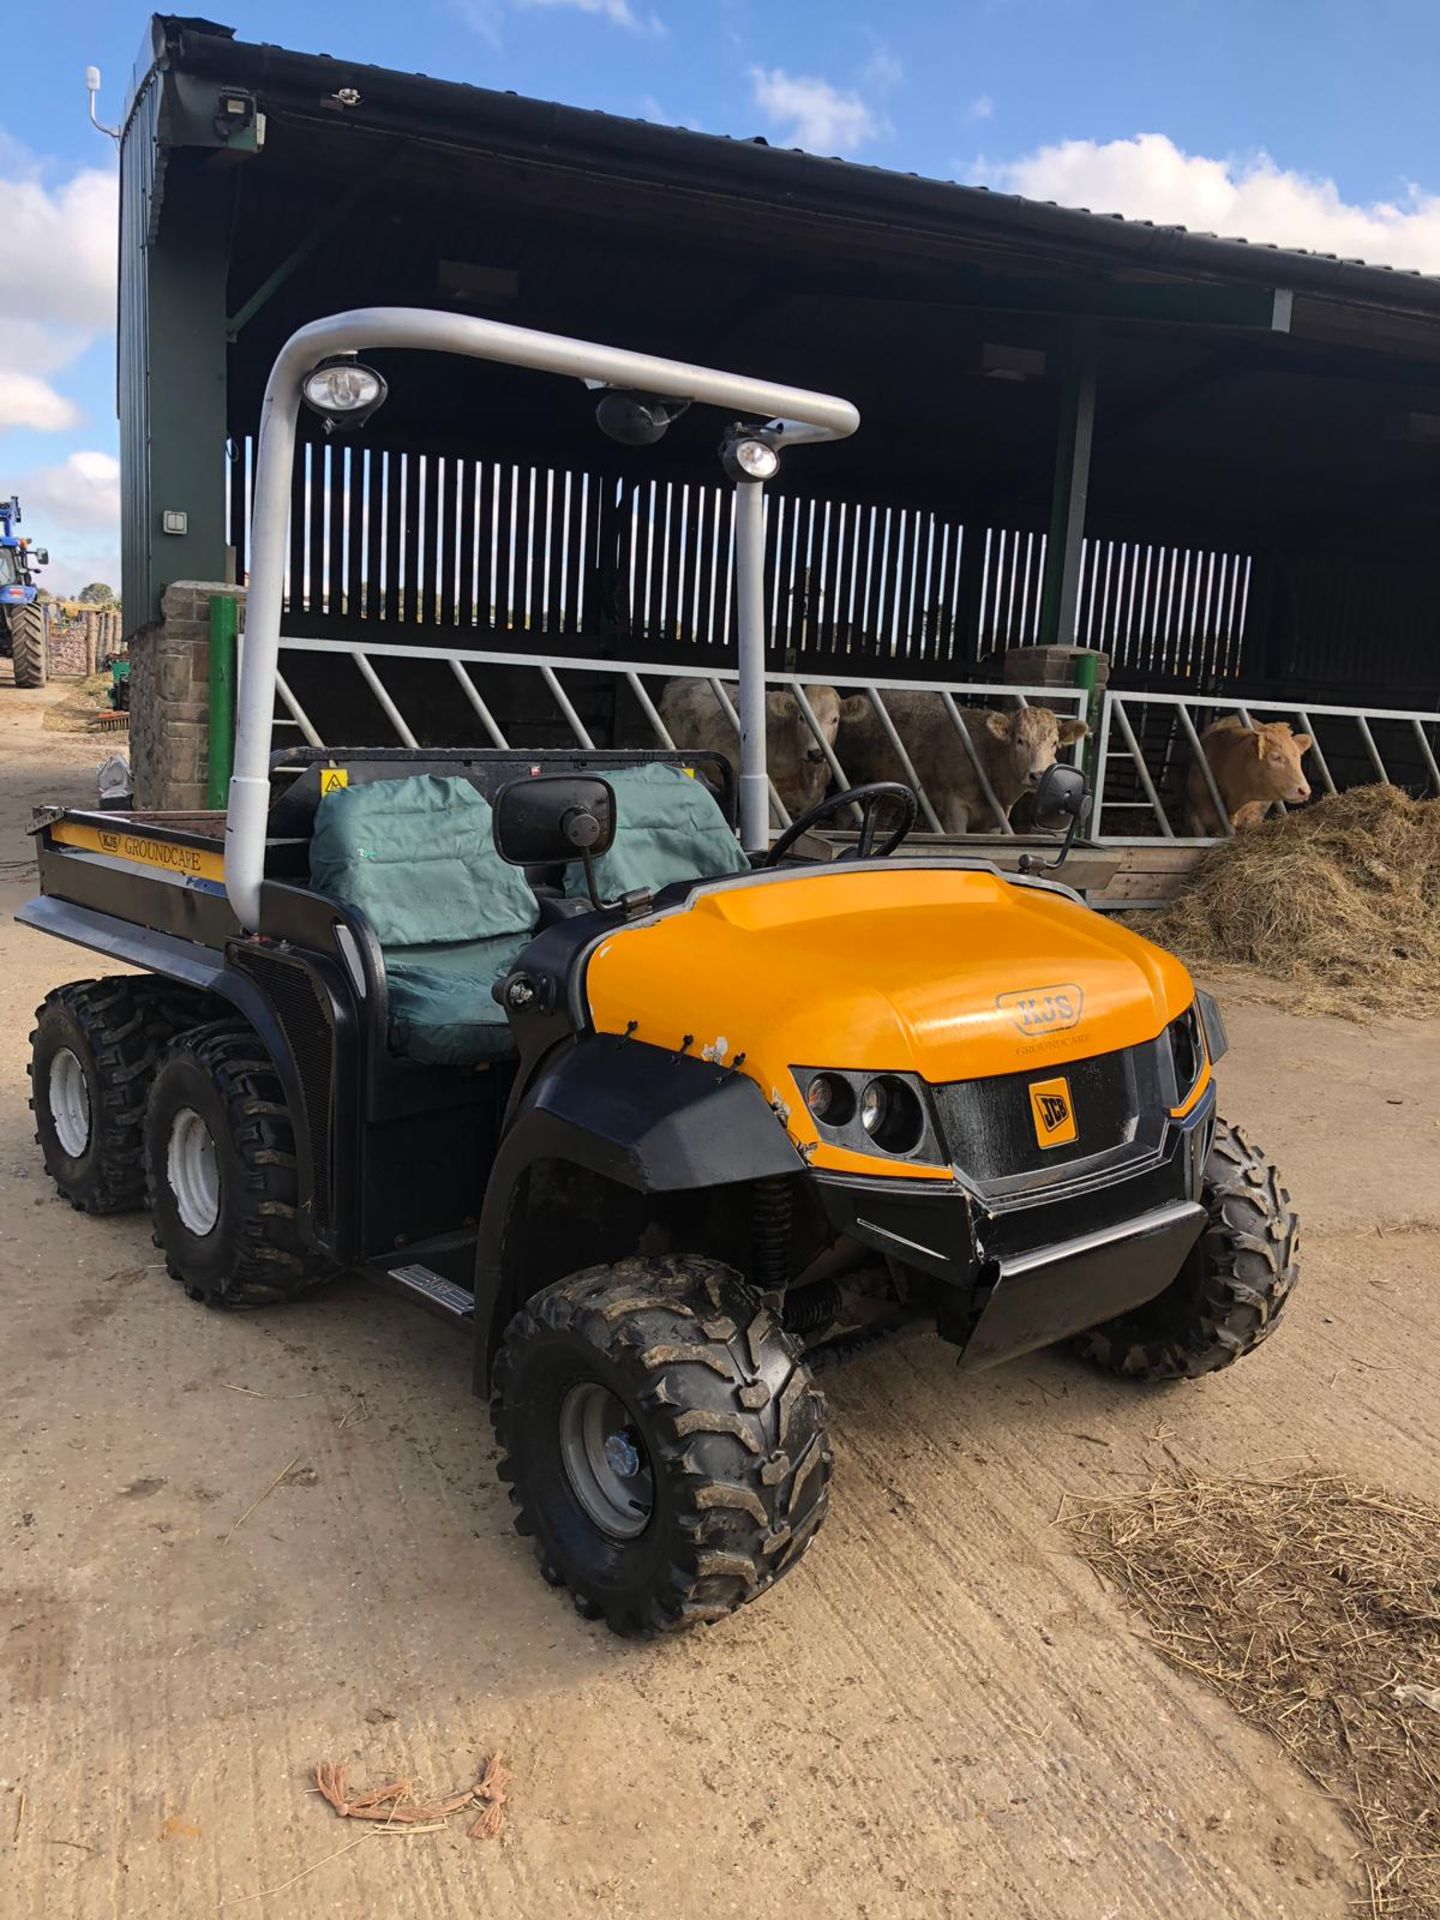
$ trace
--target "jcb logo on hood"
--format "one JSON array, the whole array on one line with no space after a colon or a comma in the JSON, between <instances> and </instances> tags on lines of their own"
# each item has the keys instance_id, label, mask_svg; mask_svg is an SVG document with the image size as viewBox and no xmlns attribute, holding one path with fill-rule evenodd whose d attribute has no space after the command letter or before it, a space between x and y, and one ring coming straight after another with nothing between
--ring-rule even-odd
<instances>
[{"instance_id":1,"label":"jcb logo on hood","mask_svg":"<svg viewBox=\"0 0 1440 1920\"><path fill-rule=\"evenodd\" d=\"M997 1008L1008 1015L1021 1033L1028 1036L1064 1031L1077 1025L1082 1016L1084 1000L1083 990L1075 982L1002 994L995 999Z\"/></svg>"}]
</instances>

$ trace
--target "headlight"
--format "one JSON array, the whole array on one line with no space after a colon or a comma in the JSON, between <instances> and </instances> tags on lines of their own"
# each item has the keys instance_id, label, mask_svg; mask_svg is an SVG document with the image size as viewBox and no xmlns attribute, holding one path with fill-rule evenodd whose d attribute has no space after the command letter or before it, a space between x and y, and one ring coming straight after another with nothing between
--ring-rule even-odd
<instances>
[{"instance_id":1,"label":"headlight","mask_svg":"<svg viewBox=\"0 0 1440 1920\"><path fill-rule=\"evenodd\" d=\"M1182 1104L1187 1100L1199 1079L1205 1064L1205 1051L1197 1005L1193 1003L1186 1011L1170 1024L1168 1030L1174 1067L1178 1102Z\"/></svg>"},{"instance_id":2,"label":"headlight","mask_svg":"<svg viewBox=\"0 0 1440 1920\"><path fill-rule=\"evenodd\" d=\"M805 1094L807 1107L816 1121L831 1127L838 1128L848 1125L854 1115L856 1103L854 1091L849 1082L837 1074L819 1073L810 1081Z\"/></svg>"},{"instance_id":3,"label":"headlight","mask_svg":"<svg viewBox=\"0 0 1440 1920\"><path fill-rule=\"evenodd\" d=\"M860 1116L863 1129L885 1152L902 1155L912 1152L921 1144L925 1130L925 1115L921 1102L909 1083L898 1076L885 1075L868 1082L860 1097Z\"/></svg>"},{"instance_id":4,"label":"headlight","mask_svg":"<svg viewBox=\"0 0 1440 1920\"><path fill-rule=\"evenodd\" d=\"M881 1153L903 1158L920 1157L933 1164L944 1164L945 1151L929 1118L922 1083L911 1076L892 1073L870 1074L848 1070L793 1068L793 1073L803 1101L823 1137L830 1143L863 1154Z\"/></svg>"},{"instance_id":5,"label":"headlight","mask_svg":"<svg viewBox=\"0 0 1440 1920\"><path fill-rule=\"evenodd\" d=\"M328 429L358 426L382 404L389 390L380 373L351 359L340 359L323 365L310 373L302 383L302 396L306 404L326 420Z\"/></svg>"},{"instance_id":6,"label":"headlight","mask_svg":"<svg viewBox=\"0 0 1440 1920\"><path fill-rule=\"evenodd\" d=\"M1228 1037L1221 1011L1214 997L1203 990L1197 990L1196 1001L1203 1030L1207 1054L1212 1065L1219 1061L1228 1050Z\"/></svg>"}]
</instances>

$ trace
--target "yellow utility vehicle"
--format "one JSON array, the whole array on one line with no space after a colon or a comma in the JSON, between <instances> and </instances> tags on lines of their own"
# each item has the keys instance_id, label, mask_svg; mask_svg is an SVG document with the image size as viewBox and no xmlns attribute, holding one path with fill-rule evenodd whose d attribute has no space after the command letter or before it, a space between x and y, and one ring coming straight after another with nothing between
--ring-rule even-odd
<instances>
[{"instance_id":1,"label":"yellow utility vehicle","mask_svg":"<svg viewBox=\"0 0 1440 1920\"><path fill-rule=\"evenodd\" d=\"M168 1269L195 1301L245 1309L292 1299L341 1269L365 1269L471 1332L476 1390L489 1394L510 1494L546 1578L620 1632L668 1629L729 1614L798 1564L825 1515L832 1463L817 1373L905 1331L935 1329L969 1370L1060 1340L1137 1381L1201 1375L1253 1349L1272 1330L1296 1277L1296 1220L1272 1166L1217 1114L1213 1069L1226 1045L1217 1010L1174 959L1090 911L1053 878L906 848L916 796L891 784L830 796L769 847L764 752L763 487L790 448L855 430L856 410L836 398L456 315L378 308L314 323L284 347L266 389L257 468L252 571L228 814L179 817L41 809L36 826L42 891L21 919L142 972L61 986L39 1009L31 1077L38 1138L50 1176L82 1212L149 1206ZM353 427L385 396L362 352L416 348L495 358L598 388L601 425L643 444L686 404L723 408L722 462L735 484L742 746L738 787L723 756L671 752L271 751L295 426L302 401ZM1036 809L1073 835L1086 803L1077 770L1052 768ZM855 806L864 823L842 855L807 830Z\"/></svg>"}]
</instances>

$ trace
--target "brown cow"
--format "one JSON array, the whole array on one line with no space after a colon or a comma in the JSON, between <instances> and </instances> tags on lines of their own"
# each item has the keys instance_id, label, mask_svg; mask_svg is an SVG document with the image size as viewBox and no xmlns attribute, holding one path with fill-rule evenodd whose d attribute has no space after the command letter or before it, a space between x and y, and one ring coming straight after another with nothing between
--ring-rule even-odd
<instances>
[{"instance_id":1,"label":"brown cow","mask_svg":"<svg viewBox=\"0 0 1440 1920\"><path fill-rule=\"evenodd\" d=\"M1235 715L1212 724L1203 734L1200 742L1233 828L1242 831L1261 822L1275 802L1298 804L1310 799L1311 790L1300 765L1313 742L1310 734L1295 734L1287 722L1272 722L1253 727ZM1187 780L1187 828L1193 836L1220 836L1224 830L1200 765L1192 759Z\"/></svg>"},{"instance_id":2,"label":"brown cow","mask_svg":"<svg viewBox=\"0 0 1440 1920\"><path fill-rule=\"evenodd\" d=\"M828 764L792 692L778 690L767 693L766 751L768 772L792 820L822 799L831 776ZM660 716L677 747L694 751L720 751L739 774L739 739L707 680L679 679L667 683L659 704ZM818 724L832 747L843 715L866 706L863 696L843 701L833 686L810 683L804 689ZM727 688L733 704L738 704L736 691Z\"/></svg>"},{"instance_id":3,"label":"brown cow","mask_svg":"<svg viewBox=\"0 0 1440 1920\"><path fill-rule=\"evenodd\" d=\"M918 691L886 692L881 697L946 834L1001 831L976 775L975 767L938 695ZM1084 721L1060 717L1045 707L1031 706L1012 712L962 707L961 717L998 802L1008 815L1023 795L1035 789L1063 746L1072 744L1089 732ZM852 784L908 778L879 719L865 700L861 718L845 713L837 753Z\"/></svg>"}]
</instances>

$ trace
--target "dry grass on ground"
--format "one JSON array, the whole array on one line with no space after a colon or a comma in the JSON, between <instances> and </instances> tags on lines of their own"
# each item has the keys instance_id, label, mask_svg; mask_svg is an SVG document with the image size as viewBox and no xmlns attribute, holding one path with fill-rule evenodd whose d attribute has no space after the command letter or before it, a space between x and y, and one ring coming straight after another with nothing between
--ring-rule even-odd
<instances>
[{"instance_id":1,"label":"dry grass on ground","mask_svg":"<svg viewBox=\"0 0 1440 1920\"><path fill-rule=\"evenodd\" d=\"M1236 1710L1267 1728L1312 1778L1344 1807L1360 1839L1371 1913L1387 1920L1436 1920L1440 1915L1440 1508L1321 1473L1273 1482L1176 1477L1120 1499L1085 1503L1071 1512L1071 1523L1088 1558L1136 1605L1163 1655L1216 1687Z\"/></svg>"},{"instance_id":2,"label":"dry grass on ground","mask_svg":"<svg viewBox=\"0 0 1440 1920\"><path fill-rule=\"evenodd\" d=\"M1440 800L1417 800L1394 786L1372 785L1330 797L1249 830L1206 853L1174 901L1160 913L1147 916L1138 930L1201 966L1241 966L1290 984L1294 1010L1331 1012L1354 1017L1375 1013L1415 1015L1440 1010Z\"/></svg>"}]
</instances>

